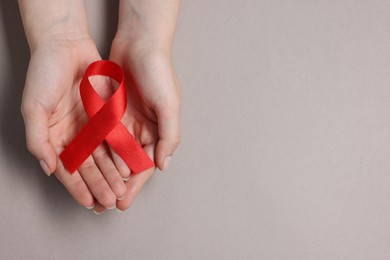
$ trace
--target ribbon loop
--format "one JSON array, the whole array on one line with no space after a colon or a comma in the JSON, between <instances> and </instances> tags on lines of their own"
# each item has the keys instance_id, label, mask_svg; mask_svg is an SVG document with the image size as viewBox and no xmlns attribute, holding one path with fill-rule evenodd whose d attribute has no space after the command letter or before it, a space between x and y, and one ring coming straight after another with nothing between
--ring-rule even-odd
<instances>
[{"instance_id":1,"label":"ribbon loop","mask_svg":"<svg viewBox=\"0 0 390 260\"><path fill-rule=\"evenodd\" d=\"M113 62L104 60L100 60L90 64L86 71L80 84L80 94L85 109L90 119L73 140L60 155L61 160L68 171L73 174L80 166L104 140L110 145L113 149L125 162L131 170L135 174L154 166L153 162L123 124L120 121L124 114L127 106L126 89L123 72L119 65ZM115 80L119 83L119 87L109 99L106 103L94 89L89 80L89 76L100 75L109 77Z\"/></svg>"}]
</instances>

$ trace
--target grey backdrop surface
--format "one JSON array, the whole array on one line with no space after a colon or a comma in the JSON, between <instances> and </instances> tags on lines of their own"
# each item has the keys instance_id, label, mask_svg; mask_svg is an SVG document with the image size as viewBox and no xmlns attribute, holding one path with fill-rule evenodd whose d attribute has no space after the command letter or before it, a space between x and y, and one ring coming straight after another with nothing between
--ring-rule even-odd
<instances>
[{"instance_id":1,"label":"grey backdrop surface","mask_svg":"<svg viewBox=\"0 0 390 260\"><path fill-rule=\"evenodd\" d=\"M0 259L256 259L285 260L306 259L381 260L390 259L390 1L336 0L271 1L245 0L183 1L180 23L175 44L175 63L183 89L182 143L168 172L164 174L157 173L145 187L130 210L122 214L112 211L99 216L77 205L55 178L46 178L38 164L25 150L23 125L19 111L20 101L29 54L15 1L0 0L0 129ZM93 34L102 53L106 58L115 28L117 2L88 0L88 12Z\"/></svg>"}]
</instances>

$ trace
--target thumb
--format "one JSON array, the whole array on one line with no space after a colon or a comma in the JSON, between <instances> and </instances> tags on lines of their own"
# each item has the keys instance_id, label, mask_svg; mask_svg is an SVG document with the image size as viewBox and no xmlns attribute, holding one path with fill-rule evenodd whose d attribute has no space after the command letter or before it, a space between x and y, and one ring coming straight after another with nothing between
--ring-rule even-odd
<instances>
[{"instance_id":1,"label":"thumb","mask_svg":"<svg viewBox=\"0 0 390 260\"><path fill-rule=\"evenodd\" d=\"M161 110L156 111L158 122L158 126L159 140L156 147L156 151L155 156L157 167L162 171L166 170L170 163L173 154L179 144L180 140L180 133L179 104L174 104L176 105L166 106Z\"/></svg>"},{"instance_id":2,"label":"thumb","mask_svg":"<svg viewBox=\"0 0 390 260\"><path fill-rule=\"evenodd\" d=\"M42 168L45 173L49 176L54 172L57 166L57 157L55 151L53 147L49 141L49 126L48 117L46 112L43 107L39 104L33 105L28 105L22 104L22 113L25 125L26 137L26 141L28 150L38 159Z\"/></svg>"}]
</instances>

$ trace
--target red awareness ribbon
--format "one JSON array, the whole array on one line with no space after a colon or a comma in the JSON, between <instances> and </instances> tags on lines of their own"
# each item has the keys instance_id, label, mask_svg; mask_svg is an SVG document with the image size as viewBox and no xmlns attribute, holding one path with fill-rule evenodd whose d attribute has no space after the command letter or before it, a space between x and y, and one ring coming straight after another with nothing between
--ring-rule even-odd
<instances>
[{"instance_id":1,"label":"red awareness ribbon","mask_svg":"<svg viewBox=\"0 0 390 260\"><path fill-rule=\"evenodd\" d=\"M80 166L105 139L110 146L126 163L132 172L136 174L154 166L155 165L142 148L121 122L127 106L126 89L123 71L120 66L113 62L105 60L100 60L90 64L86 71L80 84L80 92L82 101L85 109L89 117L89 121L60 155L61 160L68 171L73 174ZM118 88L106 103L94 89L89 81L89 76L100 75L109 77L115 80L120 84Z\"/></svg>"}]
</instances>

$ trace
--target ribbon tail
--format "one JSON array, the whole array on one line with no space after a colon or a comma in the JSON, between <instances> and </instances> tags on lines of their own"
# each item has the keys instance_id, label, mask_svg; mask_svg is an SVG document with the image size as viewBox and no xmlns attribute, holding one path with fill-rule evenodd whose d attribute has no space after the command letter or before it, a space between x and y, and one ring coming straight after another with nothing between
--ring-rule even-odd
<instances>
[{"instance_id":1,"label":"ribbon tail","mask_svg":"<svg viewBox=\"0 0 390 260\"><path fill-rule=\"evenodd\" d=\"M122 158L134 174L136 174L155 166L154 162L153 162L142 148L135 139L128 131L125 126L120 122L110 133L106 138L107 143L111 146L116 153Z\"/></svg>"}]
</instances>

